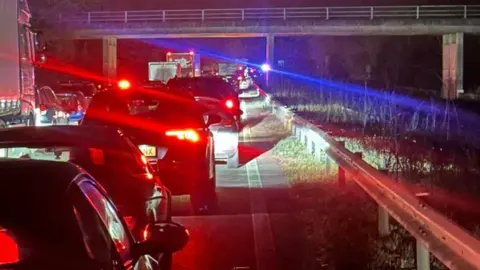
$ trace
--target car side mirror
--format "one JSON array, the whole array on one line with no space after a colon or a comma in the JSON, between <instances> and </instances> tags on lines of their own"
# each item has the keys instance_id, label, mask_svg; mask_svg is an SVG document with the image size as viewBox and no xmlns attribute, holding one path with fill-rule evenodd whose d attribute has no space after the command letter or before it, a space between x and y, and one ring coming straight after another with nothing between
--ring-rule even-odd
<instances>
[{"instance_id":1,"label":"car side mirror","mask_svg":"<svg viewBox=\"0 0 480 270\"><path fill-rule=\"evenodd\" d=\"M139 255L151 254L166 253L173 253L178 251L184 248L188 242L189 238L189 233L187 229L181 225L173 222L169 222L167 223L160 223L148 224L145 229L144 234L145 238L143 242L138 243L138 249Z\"/></svg>"},{"instance_id":2,"label":"car side mirror","mask_svg":"<svg viewBox=\"0 0 480 270\"><path fill-rule=\"evenodd\" d=\"M221 122L222 120L222 118L217 114L210 114L209 113L208 118L206 125L208 126L216 124Z\"/></svg>"}]
</instances>

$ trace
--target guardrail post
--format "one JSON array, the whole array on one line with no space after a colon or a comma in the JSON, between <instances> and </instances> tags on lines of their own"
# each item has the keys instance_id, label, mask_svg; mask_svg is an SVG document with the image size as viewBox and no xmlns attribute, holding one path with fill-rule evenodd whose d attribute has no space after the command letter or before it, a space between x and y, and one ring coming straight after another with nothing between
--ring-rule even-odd
<instances>
[{"instance_id":1,"label":"guardrail post","mask_svg":"<svg viewBox=\"0 0 480 270\"><path fill-rule=\"evenodd\" d=\"M164 9L162 12L162 21L165 22L166 20L166 12Z\"/></svg>"},{"instance_id":2,"label":"guardrail post","mask_svg":"<svg viewBox=\"0 0 480 270\"><path fill-rule=\"evenodd\" d=\"M127 23L128 21L128 11L125 11L124 16L124 23Z\"/></svg>"},{"instance_id":3,"label":"guardrail post","mask_svg":"<svg viewBox=\"0 0 480 270\"><path fill-rule=\"evenodd\" d=\"M205 17L205 12L202 8L201 13L202 21L204 21Z\"/></svg>"},{"instance_id":4,"label":"guardrail post","mask_svg":"<svg viewBox=\"0 0 480 270\"><path fill-rule=\"evenodd\" d=\"M467 5L464 5L464 19L467 19L468 15L467 17L467 10L468 12L467 7Z\"/></svg>"},{"instance_id":5,"label":"guardrail post","mask_svg":"<svg viewBox=\"0 0 480 270\"><path fill-rule=\"evenodd\" d=\"M420 6L416 6L416 19L419 19L420 17Z\"/></svg>"},{"instance_id":6,"label":"guardrail post","mask_svg":"<svg viewBox=\"0 0 480 270\"><path fill-rule=\"evenodd\" d=\"M326 15L325 19L328 20L329 20L330 15L329 17L330 14L329 13L329 9L327 6L325 9Z\"/></svg>"},{"instance_id":7,"label":"guardrail post","mask_svg":"<svg viewBox=\"0 0 480 270\"><path fill-rule=\"evenodd\" d=\"M245 13L243 8L241 11L242 19L242 21L245 20Z\"/></svg>"},{"instance_id":8,"label":"guardrail post","mask_svg":"<svg viewBox=\"0 0 480 270\"><path fill-rule=\"evenodd\" d=\"M389 224L389 215L386 209L383 207L379 205L378 206L378 223L379 235L381 236L385 236L389 235L390 231Z\"/></svg>"},{"instance_id":9,"label":"guardrail post","mask_svg":"<svg viewBox=\"0 0 480 270\"><path fill-rule=\"evenodd\" d=\"M416 269L419 270L430 270L430 260L429 251L421 241L417 239L416 242Z\"/></svg>"},{"instance_id":10,"label":"guardrail post","mask_svg":"<svg viewBox=\"0 0 480 270\"><path fill-rule=\"evenodd\" d=\"M374 8L372 7L370 7L370 19L373 20L374 18Z\"/></svg>"},{"instance_id":11,"label":"guardrail post","mask_svg":"<svg viewBox=\"0 0 480 270\"><path fill-rule=\"evenodd\" d=\"M286 20L287 18L287 10L285 7L283 10L283 19Z\"/></svg>"}]
</instances>

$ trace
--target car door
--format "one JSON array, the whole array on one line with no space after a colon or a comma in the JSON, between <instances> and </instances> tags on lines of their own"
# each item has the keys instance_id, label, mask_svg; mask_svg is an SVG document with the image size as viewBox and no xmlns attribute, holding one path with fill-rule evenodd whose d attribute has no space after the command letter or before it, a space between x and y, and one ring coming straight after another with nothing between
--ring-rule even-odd
<instances>
[{"instance_id":1,"label":"car door","mask_svg":"<svg viewBox=\"0 0 480 270\"><path fill-rule=\"evenodd\" d=\"M84 242L87 252L93 261L97 262L102 269L158 269L158 264L150 255L143 255L136 258L133 257L135 243L130 232L111 201L105 194L103 190L97 186L95 182L86 177L80 177L70 188L68 192L72 198L75 214L84 238Z\"/></svg>"}]
</instances>

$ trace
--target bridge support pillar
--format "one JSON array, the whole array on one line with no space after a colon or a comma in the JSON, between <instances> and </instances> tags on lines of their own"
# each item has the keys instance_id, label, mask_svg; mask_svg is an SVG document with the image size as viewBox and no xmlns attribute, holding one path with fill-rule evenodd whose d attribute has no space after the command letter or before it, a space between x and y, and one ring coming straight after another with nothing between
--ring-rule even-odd
<instances>
[{"instance_id":1,"label":"bridge support pillar","mask_svg":"<svg viewBox=\"0 0 480 270\"><path fill-rule=\"evenodd\" d=\"M443 50L442 73L442 98L447 99L454 99L458 98L459 94L464 92L463 86L463 82L464 40L464 33L454 33L452 34L447 34L443 35L443 40L442 44Z\"/></svg>"},{"instance_id":2,"label":"bridge support pillar","mask_svg":"<svg viewBox=\"0 0 480 270\"><path fill-rule=\"evenodd\" d=\"M103 71L104 75L109 81L109 82L113 81L116 77L117 73L117 38L111 37L104 37L102 41L103 51Z\"/></svg>"},{"instance_id":3,"label":"bridge support pillar","mask_svg":"<svg viewBox=\"0 0 480 270\"><path fill-rule=\"evenodd\" d=\"M416 269L419 270L430 270L430 260L429 251L421 241L417 239L416 242Z\"/></svg>"},{"instance_id":4,"label":"bridge support pillar","mask_svg":"<svg viewBox=\"0 0 480 270\"><path fill-rule=\"evenodd\" d=\"M275 49L274 43L275 39L274 35L271 34L267 34L266 39L266 63L270 65L271 68L274 68L274 47ZM271 83L270 81L271 79L271 74L272 73L268 72L266 74L266 83L267 87L269 87Z\"/></svg>"}]
</instances>

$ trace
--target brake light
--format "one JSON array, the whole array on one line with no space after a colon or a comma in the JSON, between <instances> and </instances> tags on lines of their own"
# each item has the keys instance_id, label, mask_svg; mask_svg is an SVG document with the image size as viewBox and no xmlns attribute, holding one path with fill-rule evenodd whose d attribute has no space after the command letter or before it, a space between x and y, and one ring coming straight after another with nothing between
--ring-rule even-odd
<instances>
[{"instance_id":1,"label":"brake light","mask_svg":"<svg viewBox=\"0 0 480 270\"><path fill-rule=\"evenodd\" d=\"M9 234L7 230L0 228L0 245L1 249L0 256L0 265L15 263L19 261L20 260L19 253L19 248L14 238Z\"/></svg>"},{"instance_id":2,"label":"brake light","mask_svg":"<svg viewBox=\"0 0 480 270\"><path fill-rule=\"evenodd\" d=\"M131 83L127 80L120 80L118 83L118 87L122 90L127 90L131 87Z\"/></svg>"},{"instance_id":3,"label":"brake light","mask_svg":"<svg viewBox=\"0 0 480 270\"><path fill-rule=\"evenodd\" d=\"M225 101L225 105L228 109L232 109L234 106L234 102L231 100L229 99Z\"/></svg>"},{"instance_id":4,"label":"brake light","mask_svg":"<svg viewBox=\"0 0 480 270\"><path fill-rule=\"evenodd\" d=\"M40 104L39 107L40 112L42 112L46 111L46 106L44 104Z\"/></svg>"},{"instance_id":5,"label":"brake light","mask_svg":"<svg viewBox=\"0 0 480 270\"><path fill-rule=\"evenodd\" d=\"M175 137L176 137L180 140L187 140L193 142L198 142L200 139L200 137L198 133L194 130L190 129L185 129L187 130L172 130L165 132L166 136Z\"/></svg>"},{"instance_id":6,"label":"brake light","mask_svg":"<svg viewBox=\"0 0 480 270\"><path fill-rule=\"evenodd\" d=\"M242 80L244 78L242 76L238 76L237 79L238 80Z\"/></svg>"}]
</instances>

